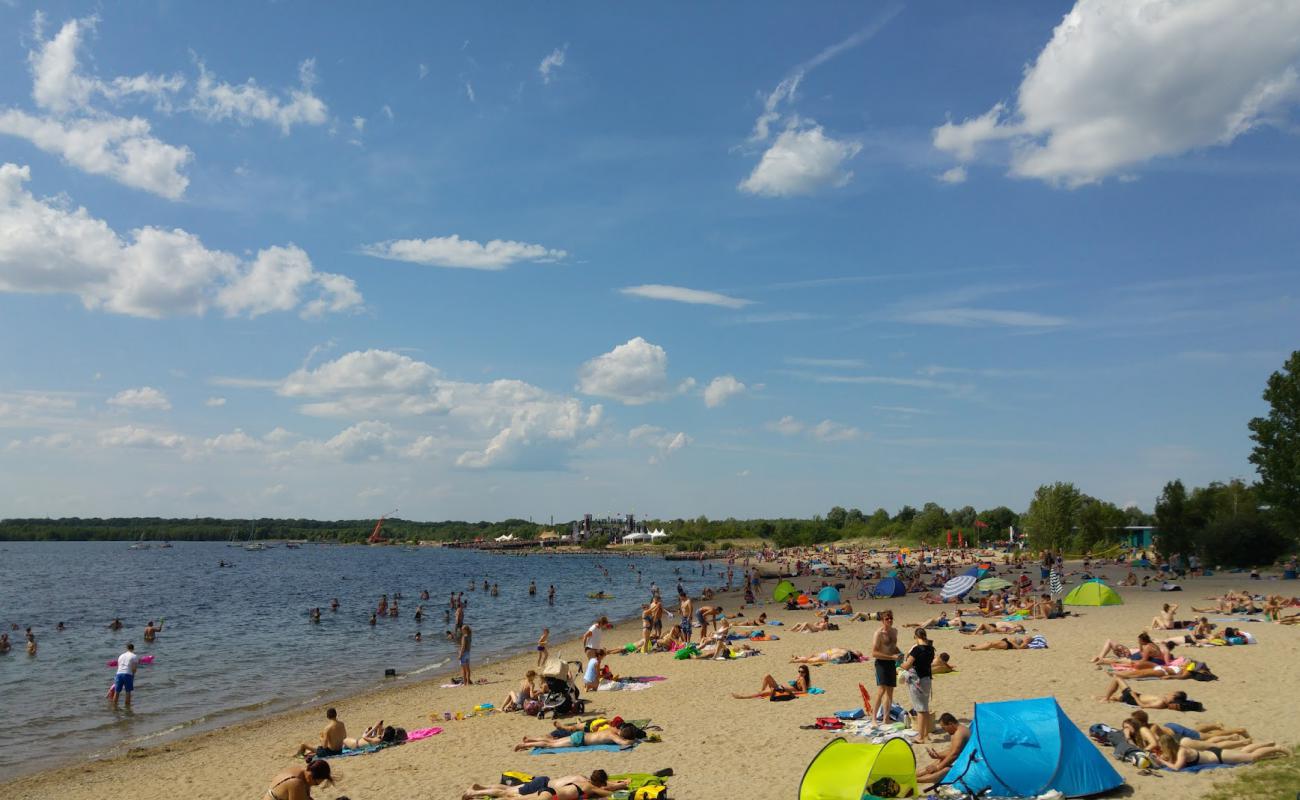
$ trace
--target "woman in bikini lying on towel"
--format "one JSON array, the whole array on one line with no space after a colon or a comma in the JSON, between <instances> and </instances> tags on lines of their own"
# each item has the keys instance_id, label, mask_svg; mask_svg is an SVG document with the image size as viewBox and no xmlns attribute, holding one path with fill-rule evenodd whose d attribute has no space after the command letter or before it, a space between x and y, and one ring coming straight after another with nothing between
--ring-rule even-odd
<instances>
[{"instance_id":1,"label":"woman in bikini lying on towel","mask_svg":"<svg viewBox=\"0 0 1300 800\"><path fill-rule=\"evenodd\" d=\"M793 696L806 693L812 686L808 665L804 664L798 668L798 676L791 687L780 684L769 674L764 677L760 692L749 695L745 695L733 693L732 697L736 699L753 699L762 697L771 698L780 695L786 695Z\"/></svg>"}]
</instances>

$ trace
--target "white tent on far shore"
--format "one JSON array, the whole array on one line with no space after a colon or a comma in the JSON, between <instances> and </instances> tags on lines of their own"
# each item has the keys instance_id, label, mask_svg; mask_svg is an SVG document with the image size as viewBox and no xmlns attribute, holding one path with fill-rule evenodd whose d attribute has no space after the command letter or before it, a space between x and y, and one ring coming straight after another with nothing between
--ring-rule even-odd
<instances>
[{"instance_id":1,"label":"white tent on far shore","mask_svg":"<svg viewBox=\"0 0 1300 800\"><path fill-rule=\"evenodd\" d=\"M648 536L651 541L659 541L668 537L668 534L661 529L650 531Z\"/></svg>"},{"instance_id":2,"label":"white tent on far shore","mask_svg":"<svg viewBox=\"0 0 1300 800\"><path fill-rule=\"evenodd\" d=\"M623 537L621 541L624 543L632 543L649 540L650 536L644 533L635 532Z\"/></svg>"}]
</instances>

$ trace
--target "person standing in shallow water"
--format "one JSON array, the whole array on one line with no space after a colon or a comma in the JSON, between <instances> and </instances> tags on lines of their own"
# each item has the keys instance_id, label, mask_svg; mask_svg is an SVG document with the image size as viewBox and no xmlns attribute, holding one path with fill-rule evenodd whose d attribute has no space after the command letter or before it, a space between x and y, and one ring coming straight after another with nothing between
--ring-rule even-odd
<instances>
[{"instance_id":1,"label":"person standing in shallow water","mask_svg":"<svg viewBox=\"0 0 1300 800\"><path fill-rule=\"evenodd\" d=\"M134 651L134 643L128 643L124 652L117 659L117 670L111 694L114 707L118 706L120 697L125 693L125 706L130 709L132 705L133 685L134 679L140 660Z\"/></svg>"},{"instance_id":2,"label":"person standing in shallow water","mask_svg":"<svg viewBox=\"0 0 1300 800\"><path fill-rule=\"evenodd\" d=\"M556 592L554 585L549 585L548 596L548 602L550 605L554 605Z\"/></svg>"}]
</instances>

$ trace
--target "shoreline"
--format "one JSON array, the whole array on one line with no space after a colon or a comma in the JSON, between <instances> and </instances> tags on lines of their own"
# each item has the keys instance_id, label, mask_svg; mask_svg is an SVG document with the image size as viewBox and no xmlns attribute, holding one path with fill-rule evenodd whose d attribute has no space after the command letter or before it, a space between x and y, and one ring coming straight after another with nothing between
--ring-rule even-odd
<instances>
[{"instance_id":1,"label":"shoreline","mask_svg":"<svg viewBox=\"0 0 1300 800\"><path fill-rule=\"evenodd\" d=\"M209 728L201 728L202 721L183 726L192 729L176 731L175 735L154 734L156 741L137 746L120 746L111 754L37 768L0 781L0 792L21 794L22 787L61 781L93 771L116 768L175 751L183 747L219 738L258 730L265 726L293 724L300 728L305 741L313 740L322 723L325 708L342 706L404 700L406 695L422 694L430 690L441 692L443 683L460 676L453 652L436 668L390 678L380 678L378 683L367 687L288 700L289 707L264 713L255 712L250 716ZM492 677L487 684L474 683L474 688L498 687L503 697L530 666L496 680L501 672L516 662L535 662L536 650L505 647L487 652L482 659L473 661L472 668L476 681L487 673ZM618 639L625 635L639 639L638 611L629 611L624 618L602 610L597 606L590 617L592 621L603 614L610 617L613 627L604 634ZM553 657L562 654L566 661L582 661L581 638L580 634L551 644L549 650ZM470 720L442 722L440 711L428 711L412 724L400 724L408 729L462 724ZM715 590L715 598L739 597L739 590L728 593ZM368 726L357 719L352 722L358 732ZM475 703L462 709L458 706L442 710L468 711ZM440 717L435 722L429 715L436 713Z\"/></svg>"}]
</instances>

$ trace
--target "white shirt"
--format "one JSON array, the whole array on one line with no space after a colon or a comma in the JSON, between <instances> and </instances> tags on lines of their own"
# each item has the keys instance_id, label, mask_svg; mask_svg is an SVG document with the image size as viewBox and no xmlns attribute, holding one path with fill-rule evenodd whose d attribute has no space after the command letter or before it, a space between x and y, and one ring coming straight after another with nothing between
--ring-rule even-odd
<instances>
[{"instance_id":1,"label":"white shirt","mask_svg":"<svg viewBox=\"0 0 1300 800\"><path fill-rule=\"evenodd\" d=\"M585 648L596 650L601 648L601 638L603 630L601 624L597 623L591 626L588 630L589 637Z\"/></svg>"},{"instance_id":2,"label":"white shirt","mask_svg":"<svg viewBox=\"0 0 1300 800\"><path fill-rule=\"evenodd\" d=\"M140 659L138 655L131 651L125 651L117 658L117 674L135 674Z\"/></svg>"}]
</instances>

